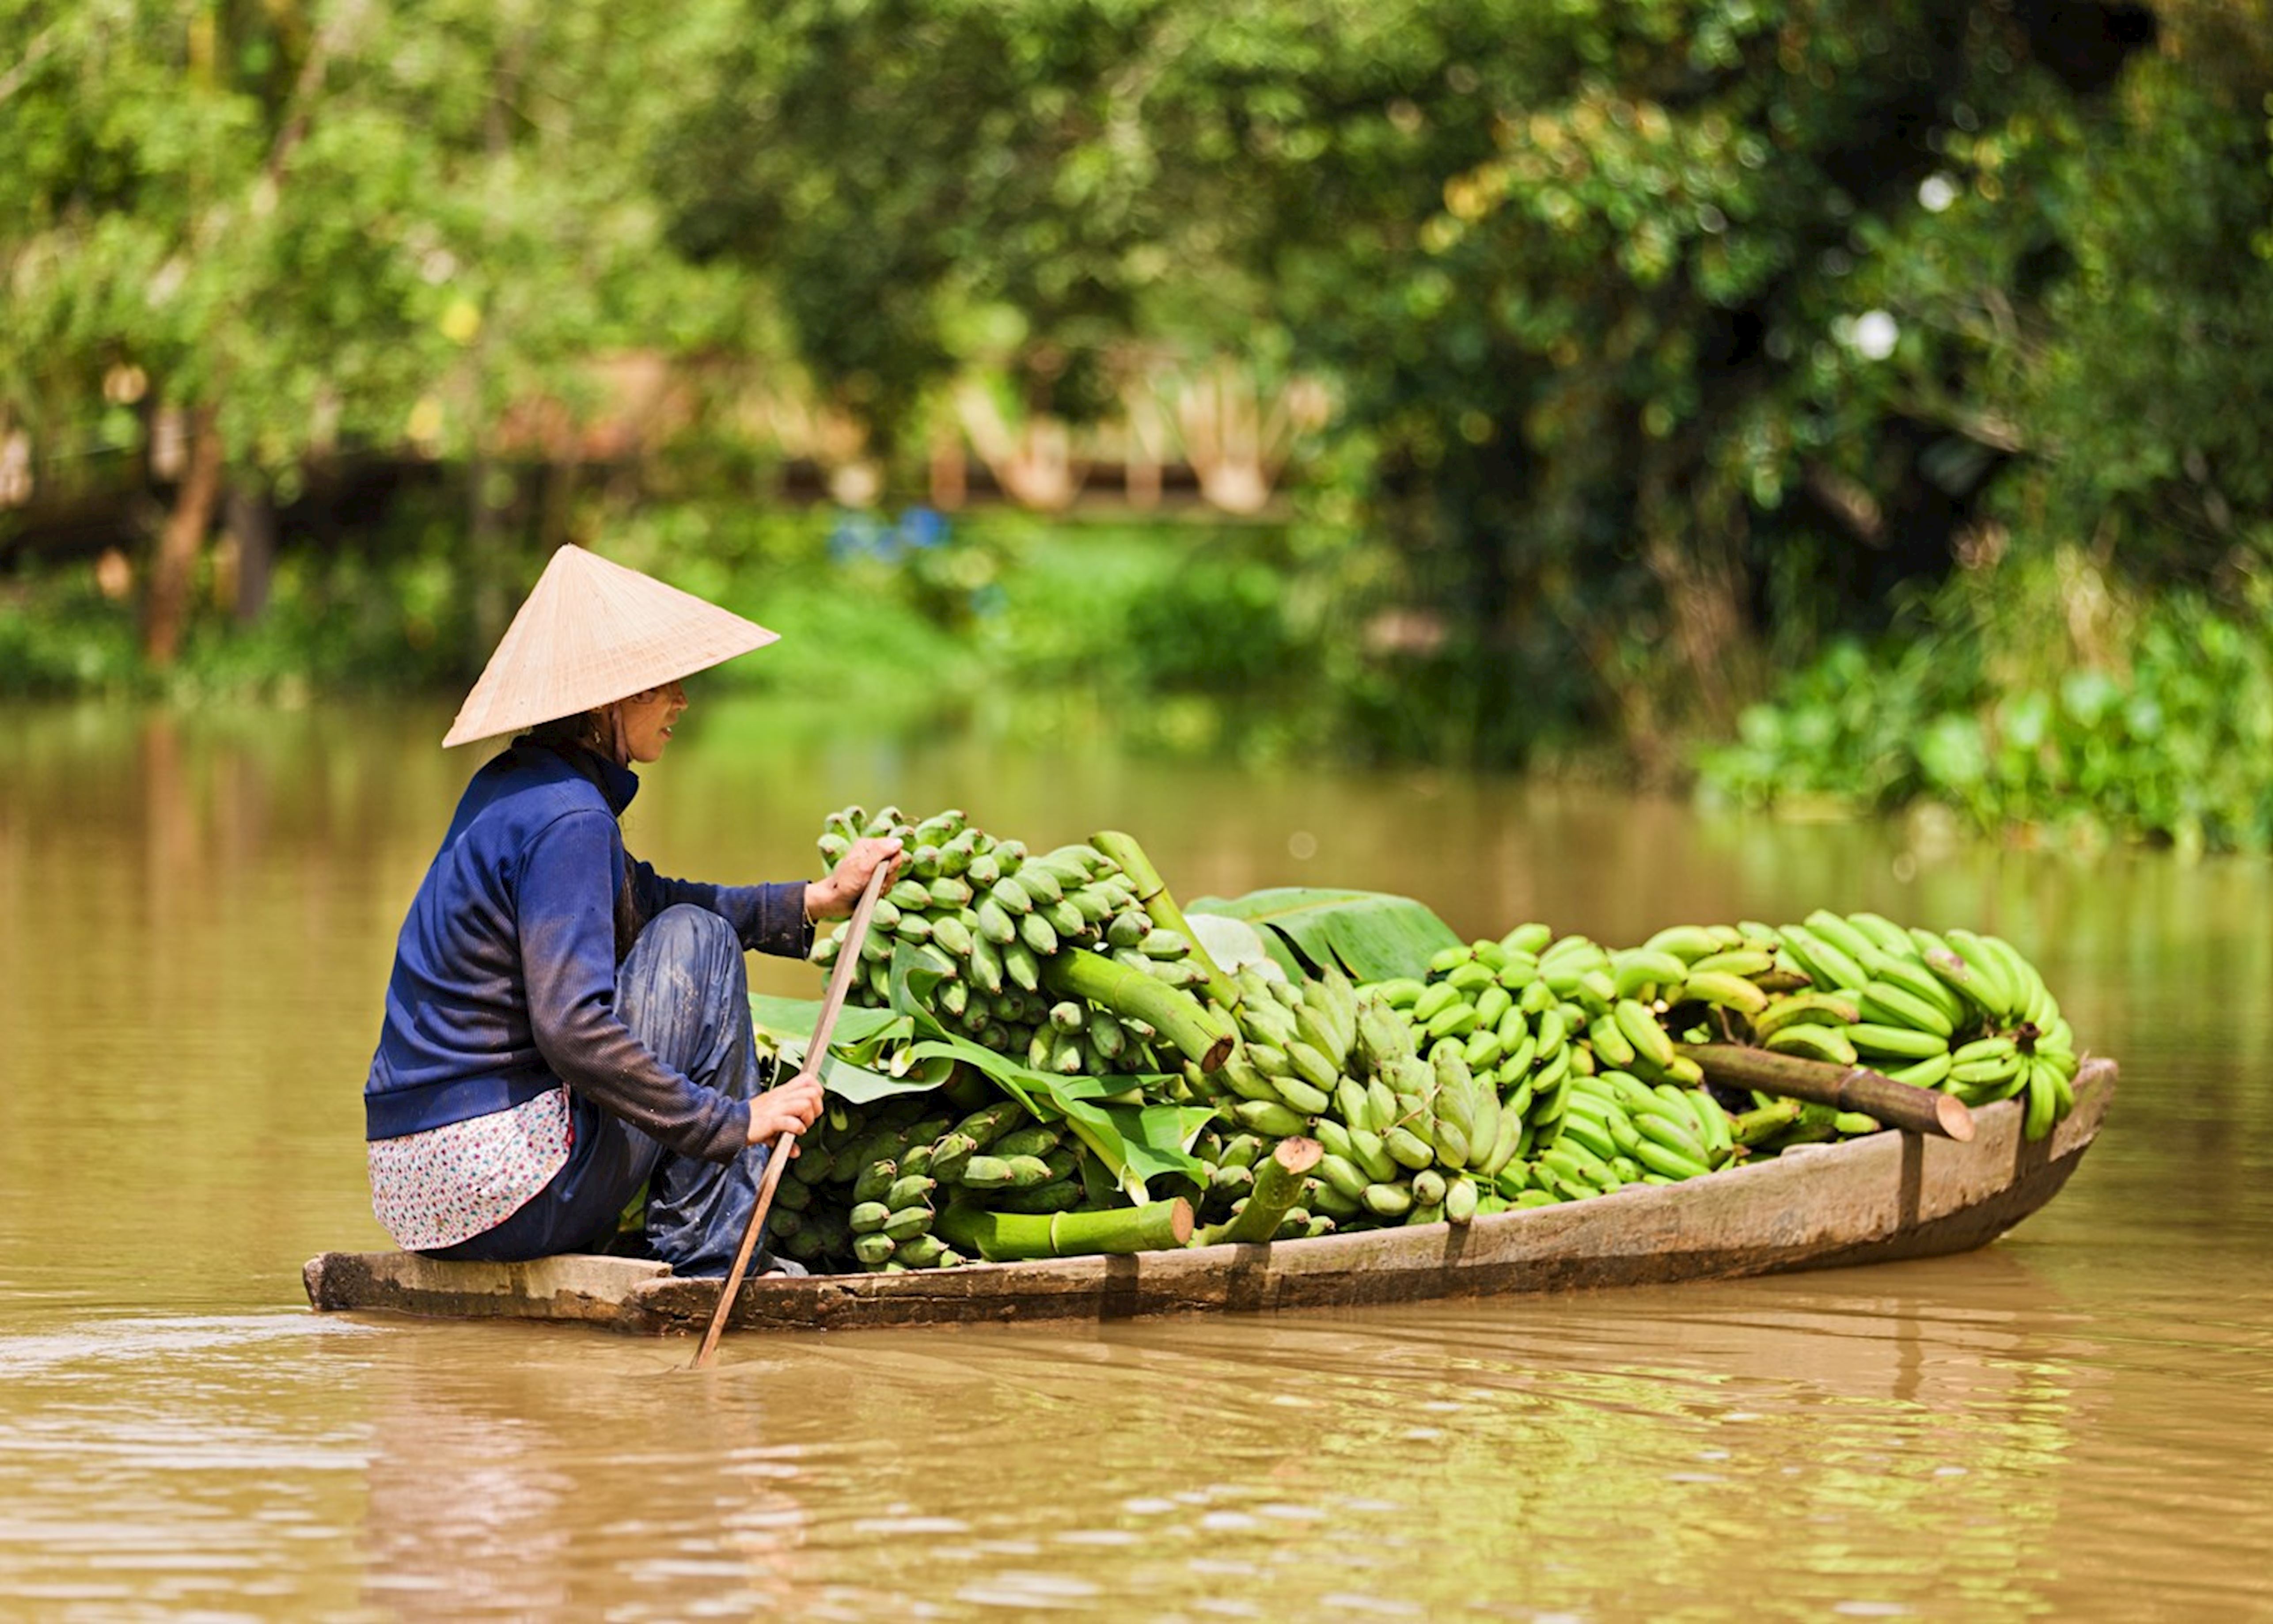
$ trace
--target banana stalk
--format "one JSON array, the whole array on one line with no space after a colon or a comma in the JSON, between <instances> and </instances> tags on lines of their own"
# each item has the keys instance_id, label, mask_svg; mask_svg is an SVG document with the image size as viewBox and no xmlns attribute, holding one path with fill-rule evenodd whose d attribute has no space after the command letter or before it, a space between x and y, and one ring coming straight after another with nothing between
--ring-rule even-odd
<instances>
[{"instance_id":1,"label":"banana stalk","mask_svg":"<svg viewBox=\"0 0 2273 1624\"><path fill-rule=\"evenodd\" d=\"M1902 1083L1869 1068L1819 1061L1734 1044L1709 1044L1681 1046L1713 1081L1866 1114L1888 1126L1969 1142L1976 1130L1970 1111L1954 1096Z\"/></svg>"},{"instance_id":2,"label":"banana stalk","mask_svg":"<svg viewBox=\"0 0 2273 1624\"><path fill-rule=\"evenodd\" d=\"M1133 837L1119 831L1102 831L1091 836L1090 843L1118 864L1144 911L1156 926L1174 932L1191 944L1191 955L1204 974L1207 996L1226 1012L1237 1009L1242 997L1238 984L1214 962L1144 851Z\"/></svg>"},{"instance_id":3,"label":"banana stalk","mask_svg":"<svg viewBox=\"0 0 2273 1624\"><path fill-rule=\"evenodd\" d=\"M1206 1073L1219 1069L1233 1051L1236 1039L1191 995L1096 952L1076 949L1055 954L1042 963L1042 977L1054 992L1102 1006L1118 1017L1144 1022Z\"/></svg>"},{"instance_id":4,"label":"banana stalk","mask_svg":"<svg viewBox=\"0 0 2273 1624\"><path fill-rule=\"evenodd\" d=\"M1118 1254L1181 1247L1189 1243L1195 1224L1189 1202L1180 1198L1134 1207L1033 1216L996 1212L958 1202L938 1214L933 1231L959 1252L1001 1262L1110 1254Z\"/></svg>"},{"instance_id":5,"label":"banana stalk","mask_svg":"<svg viewBox=\"0 0 2273 1624\"><path fill-rule=\"evenodd\" d=\"M1288 1211L1301 1203L1306 1176L1323 1160L1324 1148L1317 1141L1304 1136L1279 1140L1270 1156L1256 1164L1254 1184L1238 1216L1210 1227L1196 1235L1194 1244L1203 1246L1226 1242L1265 1242L1272 1239Z\"/></svg>"}]
</instances>

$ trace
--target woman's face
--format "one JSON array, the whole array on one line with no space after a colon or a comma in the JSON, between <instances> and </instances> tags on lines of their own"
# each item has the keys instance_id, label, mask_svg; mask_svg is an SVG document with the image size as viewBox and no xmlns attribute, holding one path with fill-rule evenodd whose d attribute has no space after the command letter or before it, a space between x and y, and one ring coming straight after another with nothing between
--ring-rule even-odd
<instances>
[{"instance_id":1,"label":"woman's face","mask_svg":"<svg viewBox=\"0 0 2273 1624\"><path fill-rule=\"evenodd\" d=\"M682 685L675 681L620 700L617 707L626 752L632 762L651 763L660 759L671 737L673 726L688 702Z\"/></svg>"}]
</instances>

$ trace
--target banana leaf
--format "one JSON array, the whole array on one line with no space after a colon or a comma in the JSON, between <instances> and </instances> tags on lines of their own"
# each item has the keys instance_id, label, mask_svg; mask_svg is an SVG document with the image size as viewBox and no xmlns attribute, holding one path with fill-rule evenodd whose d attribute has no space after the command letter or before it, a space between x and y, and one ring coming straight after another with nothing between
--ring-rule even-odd
<instances>
[{"instance_id":1,"label":"banana leaf","mask_svg":"<svg viewBox=\"0 0 2273 1624\"><path fill-rule=\"evenodd\" d=\"M1215 1114L1210 1108L1145 1104L1129 1097L1160 1078L1064 1076L1036 1070L948 1030L931 1011L932 993L943 977L902 943L889 969L892 1007L910 1022L918 1038L906 1051L921 1064L961 1062L993 1080L1040 1120L1060 1117L1108 1169L1120 1188L1139 1205L1148 1201L1147 1180L1170 1173L1200 1180L1204 1170L1189 1148Z\"/></svg>"},{"instance_id":2,"label":"banana leaf","mask_svg":"<svg viewBox=\"0 0 2273 1624\"><path fill-rule=\"evenodd\" d=\"M847 1004L840 1010L829 1055L821 1072L824 1090L857 1104L935 1089L949 1080L951 1062L923 1059L909 1052L914 1029L907 1018L895 1011ZM783 1065L792 1068L802 1066L822 1002L753 994L750 1000L759 1042L778 1055Z\"/></svg>"},{"instance_id":3,"label":"banana leaf","mask_svg":"<svg viewBox=\"0 0 2273 1624\"><path fill-rule=\"evenodd\" d=\"M1261 931L1246 921L1221 915L1187 910L1185 919L1194 940L1221 969L1234 973L1249 965L1269 962L1269 946Z\"/></svg>"},{"instance_id":4,"label":"banana leaf","mask_svg":"<svg viewBox=\"0 0 2273 1624\"><path fill-rule=\"evenodd\" d=\"M1298 979L1319 975L1329 963L1336 963L1359 983L1425 975L1430 956L1462 940L1429 908L1408 897L1362 891L1280 887L1256 891L1236 899L1200 898L1188 904L1188 910L1244 920L1260 931L1269 956Z\"/></svg>"}]
</instances>

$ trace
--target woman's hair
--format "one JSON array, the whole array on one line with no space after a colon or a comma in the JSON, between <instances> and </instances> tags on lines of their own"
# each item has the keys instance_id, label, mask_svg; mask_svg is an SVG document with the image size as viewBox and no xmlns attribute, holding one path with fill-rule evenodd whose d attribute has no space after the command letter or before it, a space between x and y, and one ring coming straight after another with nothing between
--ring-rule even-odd
<instances>
[{"instance_id":1,"label":"woman's hair","mask_svg":"<svg viewBox=\"0 0 2273 1624\"><path fill-rule=\"evenodd\" d=\"M536 724L514 740L514 745L533 745L556 749L580 746L604 755L608 753L608 729L602 711L589 710Z\"/></svg>"},{"instance_id":2,"label":"woman's hair","mask_svg":"<svg viewBox=\"0 0 2273 1624\"><path fill-rule=\"evenodd\" d=\"M552 748L581 747L620 765L629 765L629 753L619 711L612 704L538 724L516 738L515 744L533 744Z\"/></svg>"}]
</instances>

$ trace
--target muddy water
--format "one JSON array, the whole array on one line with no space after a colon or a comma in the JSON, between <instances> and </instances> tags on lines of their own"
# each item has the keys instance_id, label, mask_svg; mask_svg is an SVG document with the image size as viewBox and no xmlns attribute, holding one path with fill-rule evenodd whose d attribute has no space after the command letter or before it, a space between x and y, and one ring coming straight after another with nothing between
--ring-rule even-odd
<instances>
[{"instance_id":1,"label":"muddy water","mask_svg":"<svg viewBox=\"0 0 2273 1624\"><path fill-rule=\"evenodd\" d=\"M2039 957L2085 1040L2125 1064L2111 1126L2060 1200L1994 1248L1955 1260L1752 1283L1341 1315L733 1341L715 1378L677 1374L686 1348L556 1329L312 1318L298 1300L297 1266L318 1249L381 1244L364 1205L358 1096L395 924L471 760L431 750L442 716L388 711L154 719L107 711L14 711L0 812L0 1618L966 1617L998 1609L1155 1618L2273 1617L2273 876L2262 864L1985 851L1932 830L1717 819L1671 806L1446 777L1279 775L836 738L760 711L720 711L685 731L629 819L633 846L666 869L729 879L801 873L820 812L849 799L961 805L1045 842L1111 823L1136 831L1184 894L1316 880L1413 892L1473 933L1534 916L1620 940L1678 918L1790 917L1820 902L1999 929ZM804 972L776 967L768 985L809 992Z\"/></svg>"}]
</instances>

